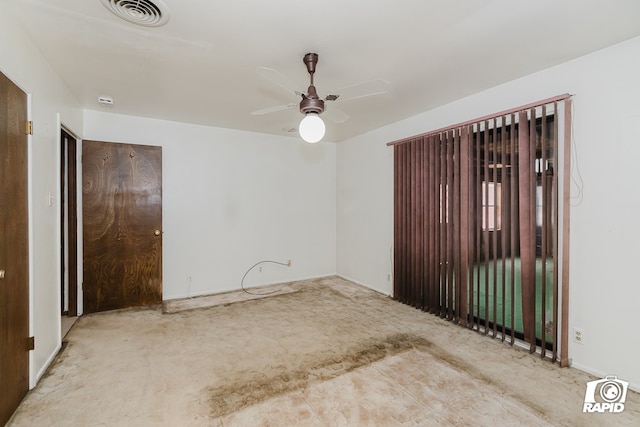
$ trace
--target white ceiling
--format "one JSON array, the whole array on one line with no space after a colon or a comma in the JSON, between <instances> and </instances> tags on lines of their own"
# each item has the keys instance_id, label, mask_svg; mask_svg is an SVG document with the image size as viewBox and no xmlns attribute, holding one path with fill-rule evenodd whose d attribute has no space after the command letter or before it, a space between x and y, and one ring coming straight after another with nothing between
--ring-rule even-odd
<instances>
[{"instance_id":1,"label":"white ceiling","mask_svg":"<svg viewBox=\"0 0 640 427\"><path fill-rule=\"evenodd\" d=\"M338 108L351 117L341 124L327 120L327 140L336 142L411 116L471 94L640 35L640 0L268 0L164 0L171 17L165 26L150 28L128 23L107 10L99 0L6 0L31 38L84 108L96 110L296 137L294 130L302 116L296 107L265 115L251 115L252 111L299 101L299 97L264 78L257 70L261 66L278 70L298 91L307 91L308 75L302 59L306 52L318 52L319 60L314 80L320 96L338 92L340 88L381 78L391 83L385 94L327 104L326 109ZM112 108L98 105L97 97L105 95L115 99Z\"/></svg>"}]
</instances>

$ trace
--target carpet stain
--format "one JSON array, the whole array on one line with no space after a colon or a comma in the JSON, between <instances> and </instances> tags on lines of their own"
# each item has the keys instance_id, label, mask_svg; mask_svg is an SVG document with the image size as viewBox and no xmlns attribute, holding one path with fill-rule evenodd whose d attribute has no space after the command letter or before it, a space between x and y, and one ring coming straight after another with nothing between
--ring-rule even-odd
<instances>
[{"instance_id":1,"label":"carpet stain","mask_svg":"<svg viewBox=\"0 0 640 427\"><path fill-rule=\"evenodd\" d=\"M525 406L537 413L537 415L544 419L549 419L548 415L542 406L531 403L529 399L517 393L509 392L507 383L503 383L500 379L486 375L477 367L448 352L441 347L433 345L429 348L430 355L451 366L460 372L465 373L479 382L485 383L493 389L497 390L501 390L504 395L518 401ZM513 351L519 351L514 348Z\"/></svg>"},{"instance_id":2,"label":"carpet stain","mask_svg":"<svg viewBox=\"0 0 640 427\"><path fill-rule=\"evenodd\" d=\"M211 412L212 417L220 417L234 412L243 408L286 393L303 388L314 382L329 380L375 362L411 349L425 349L432 346L431 342L419 336L408 334L399 333L376 339L367 339L347 349L341 354L334 354L313 361L294 370L273 373L269 375L264 373L255 373L246 378L240 379L233 383L209 388Z\"/></svg>"}]
</instances>

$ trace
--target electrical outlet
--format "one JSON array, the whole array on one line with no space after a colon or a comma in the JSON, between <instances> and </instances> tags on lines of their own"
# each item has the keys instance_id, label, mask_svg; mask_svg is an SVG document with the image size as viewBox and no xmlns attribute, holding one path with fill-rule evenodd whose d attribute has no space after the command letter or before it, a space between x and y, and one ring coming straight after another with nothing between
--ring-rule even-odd
<instances>
[{"instance_id":1,"label":"electrical outlet","mask_svg":"<svg viewBox=\"0 0 640 427\"><path fill-rule=\"evenodd\" d=\"M391 273L388 273L387 275L387 279L390 283L391 279Z\"/></svg>"},{"instance_id":2,"label":"electrical outlet","mask_svg":"<svg viewBox=\"0 0 640 427\"><path fill-rule=\"evenodd\" d=\"M259 266L259 272L262 272L262 266Z\"/></svg>"},{"instance_id":3,"label":"electrical outlet","mask_svg":"<svg viewBox=\"0 0 640 427\"><path fill-rule=\"evenodd\" d=\"M584 344L585 338L585 334L583 329L579 328L573 328L573 341L579 344Z\"/></svg>"}]
</instances>

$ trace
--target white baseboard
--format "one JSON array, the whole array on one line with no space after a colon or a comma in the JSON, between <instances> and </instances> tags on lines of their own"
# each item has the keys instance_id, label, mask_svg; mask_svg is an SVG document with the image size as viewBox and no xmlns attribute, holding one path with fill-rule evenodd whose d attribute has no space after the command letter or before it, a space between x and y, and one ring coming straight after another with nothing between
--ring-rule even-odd
<instances>
[{"instance_id":1,"label":"white baseboard","mask_svg":"<svg viewBox=\"0 0 640 427\"><path fill-rule=\"evenodd\" d=\"M605 378L606 376L617 375L617 373L613 372L603 372L599 370L591 368L591 367L575 363L571 363L571 367L587 373L593 375L598 378ZM630 383L628 388L636 392L640 392L640 384ZM622 380L626 379L622 377L617 377Z\"/></svg>"},{"instance_id":2,"label":"white baseboard","mask_svg":"<svg viewBox=\"0 0 640 427\"><path fill-rule=\"evenodd\" d=\"M342 274L336 274L336 276L341 278L352 282L372 290L380 294L388 297L392 297L392 293L373 287L367 284Z\"/></svg>"},{"instance_id":3,"label":"white baseboard","mask_svg":"<svg viewBox=\"0 0 640 427\"><path fill-rule=\"evenodd\" d=\"M42 377L46 372L57 356L62 347L62 342L60 342L55 348L54 350L47 359L40 370L36 373L34 378L30 382L30 389L34 388Z\"/></svg>"},{"instance_id":4,"label":"white baseboard","mask_svg":"<svg viewBox=\"0 0 640 427\"><path fill-rule=\"evenodd\" d=\"M191 298L216 295L233 292L241 290L239 285L236 287L225 288L189 294L182 294L172 295L168 297L163 296L163 302L173 300ZM246 289L258 288L288 284L290 283L308 280L320 279L321 278L335 276L335 273L314 276L290 279L283 282L282 281L266 282L258 284L253 284L249 286L245 286Z\"/></svg>"}]
</instances>

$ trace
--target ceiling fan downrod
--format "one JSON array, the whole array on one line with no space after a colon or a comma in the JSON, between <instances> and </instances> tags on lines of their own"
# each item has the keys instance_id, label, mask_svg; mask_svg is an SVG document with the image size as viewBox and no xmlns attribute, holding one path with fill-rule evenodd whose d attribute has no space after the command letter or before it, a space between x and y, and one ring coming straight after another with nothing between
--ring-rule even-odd
<instances>
[{"instance_id":1,"label":"ceiling fan downrod","mask_svg":"<svg viewBox=\"0 0 640 427\"><path fill-rule=\"evenodd\" d=\"M311 113L321 114L324 110L324 101L318 97L316 89L313 82L313 78L318 60L318 55L314 53L308 53L304 56L303 60L310 76L310 85L307 91L307 94L302 94L302 100L300 103L300 112L304 114Z\"/></svg>"}]
</instances>

